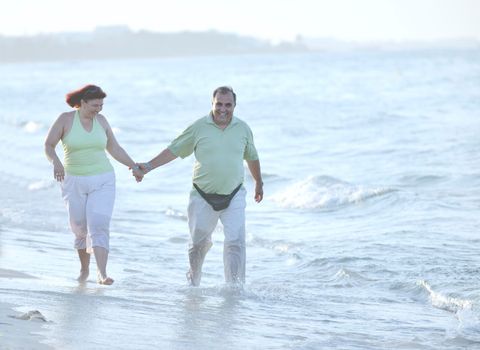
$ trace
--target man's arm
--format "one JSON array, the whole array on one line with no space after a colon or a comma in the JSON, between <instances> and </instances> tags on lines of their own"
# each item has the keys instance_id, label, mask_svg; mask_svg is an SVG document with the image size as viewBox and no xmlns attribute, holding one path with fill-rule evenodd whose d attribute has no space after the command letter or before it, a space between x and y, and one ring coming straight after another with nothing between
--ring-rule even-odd
<instances>
[{"instance_id":1,"label":"man's arm","mask_svg":"<svg viewBox=\"0 0 480 350\"><path fill-rule=\"evenodd\" d=\"M256 202L260 202L263 198L263 185L261 173L261 169L259 160L250 160L252 161L247 160L247 164L249 169L252 176L255 181L255 194L254 198Z\"/></svg>"},{"instance_id":2,"label":"man's arm","mask_svg":"<svg viewBox=\"0 0 480 350\"><path fill-rule=\"evenodd\" d=\"M168 163L173 160L177 158L177 156L173 154L170 150L171 149L166 148L160 153L155 157L153 159L146 163L140 163L138 164L142 170L145 174L154 169Z\"/></svg>"}]
</instances>

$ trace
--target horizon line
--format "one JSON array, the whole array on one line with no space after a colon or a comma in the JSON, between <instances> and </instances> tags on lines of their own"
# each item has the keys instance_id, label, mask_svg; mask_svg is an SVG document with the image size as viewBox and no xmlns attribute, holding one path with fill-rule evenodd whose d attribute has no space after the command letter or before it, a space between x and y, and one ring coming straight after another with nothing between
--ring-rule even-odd
<instances>
[{"instance_id":1,"label":"horizon line","mask_svg":"<svg viewBox=\"0 0 480 350\"><path fill-rule=\"evenodd\" d=\"M118 25L101 25L89 30L71 30L43 32L16 34L5 34L0 32L0 37L15 38L31 38L44 36L57 35L94 34L101 31L120 34L121 32L140 33L144 32L158 34L170 34L172 35L186 33L216 33L230 35L234 35L245 38L252 38L261 41L273 43L292 43L304 40L326 40L347 43L362 43L366 44L393 43L401 44L404 43L430 43L463 41L480 42L480 37L470 36L441 37L435 38L379 38L349 38L330 36L323 36L307 35L299 33L292 39L268 39L263 37L228 31L222 31L217 29L197 30L188 29L173 31L161 31L149 29L132 29L129 25L120 24Z\"/></svg>"}]
</instances>

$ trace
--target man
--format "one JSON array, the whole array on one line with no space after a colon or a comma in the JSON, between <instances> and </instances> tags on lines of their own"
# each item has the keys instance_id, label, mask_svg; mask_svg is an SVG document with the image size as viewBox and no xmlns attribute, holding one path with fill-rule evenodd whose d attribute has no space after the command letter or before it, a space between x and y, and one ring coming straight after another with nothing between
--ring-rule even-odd
<instances>
[{"instance_id":1,"label":"man","mask_svg":"<svg viewBox=\"0 0 480 350\"><path fill-rule=\"evenodd\" d=\"M145 173L165 164L179 157L184 158L194 153L196 158L193 176L194 187L190 194L188 210L188 221L191 237L189 252L190 269L187 274L187 278L192 286L200 285L202 267L206 254L212 245L211 236L220 218L224 228L224 251L223 255L225 279L226 283L244 283L245 279L246 250L245 245L245 225L246 189L242 186L244 179L243 159L245 160L255 182L255 201L260 202L263 198L263 186L260 165L251 130L247 124L233 115L236 104L236 95L230 87L218 87L213 93L212 110L208 115L195 121L165 149L148 163L139 164Z\"/></svg>"}]
</instances>

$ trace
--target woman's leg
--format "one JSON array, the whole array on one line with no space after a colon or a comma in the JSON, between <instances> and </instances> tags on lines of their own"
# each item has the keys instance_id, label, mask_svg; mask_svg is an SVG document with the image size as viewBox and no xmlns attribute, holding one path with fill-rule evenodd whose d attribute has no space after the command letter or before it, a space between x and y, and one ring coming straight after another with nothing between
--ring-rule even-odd
<instances>
[{"instance_id":1,"label":"woman's leg","mask_svg":"<svg viewBox=\"0 0 480 350\"><path fill-rule=\"evenodd\" d=\"M106 268L108 259L108 250L102 247L93 247L93 249L97 265L97 279L98 283L102 284L109 285L113 284L114 280L111 278L107 276Z\"/></svg>"},{"instance_id":2,"label":"woman's leg","mask_svg":"<svg viewBox=\"0 0 480 350\"><path fill-rule=\"evenodd\" d=\"M92 246L96 261L98 281L101 284L109 285L113 283L113 279L109 278L106 269L108 260L109 248L109 227L114 205L115 195L115 177L113 173L109 173L92 177L92 191L89 193L87 203L87 217L88 231L92 241Z\"/></svg>"},{"instance_id":3,"label":"woman's leg","mask_svg":"<svg viewBox=\"0 0 480 350\"><path fill-rule=\"evenodd\" d=\"M89 273L90 254L88 254L86 250L87 242L87 237L86 206L87 196L84 192L81 181L78 177L72 176L67 174L62 184L62 195L67 208L70 226L72 231L75 235L75 241L74 246L77 250L81 266L80 274L77 279L79 282L83 282L87 280Z\"/></svg>"},{"instance_id":4,"label":"woman's leg","mask_svg":"<svg viewBox=\"0 0 480 350\"><path fill-rule=\"evenodd\" d=\"M86 253L86 249L77 249L77 250L81 265L80 276L76 279L80 282L85 282L87 279L89 274L90 254Z\"/></svg>"}]
</instances>

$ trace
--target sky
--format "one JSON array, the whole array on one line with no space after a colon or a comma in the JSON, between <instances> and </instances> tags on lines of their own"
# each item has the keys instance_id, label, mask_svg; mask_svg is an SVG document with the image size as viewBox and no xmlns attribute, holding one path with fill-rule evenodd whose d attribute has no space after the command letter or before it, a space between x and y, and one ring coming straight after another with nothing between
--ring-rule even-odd
<instances>
[{"instance_id":1,"label":"sky","mask_svg":"<svg viewBox=\"0 0 480 350\"><path fill-rule=\"evenodd\" d=\"M331 38L352 41L430 41L441 39L470 38L480 40L480 0L167 0L84 0L76 2L65 0L0 0L0 35L32 35L44 33L90 31L100 26L126 25L133 30L147 30L161 32L200 31L214 30L276 41L293 40L299 35L306 38Z\"/></svg>"}]
</instances>

